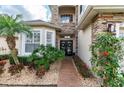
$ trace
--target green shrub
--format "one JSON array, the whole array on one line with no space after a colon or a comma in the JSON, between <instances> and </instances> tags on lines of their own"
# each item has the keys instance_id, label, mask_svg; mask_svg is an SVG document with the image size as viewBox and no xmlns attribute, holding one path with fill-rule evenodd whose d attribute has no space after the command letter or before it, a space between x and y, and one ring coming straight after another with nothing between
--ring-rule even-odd
<instances>
[{"instance_id":1,"label":"green shrub","mask_svg":"<svg viewBox=\"0 0 124 93\"><path fill-rule=\"evenodd\" d=\"M19 62L23 64L24 65L29 65L31 63L28 61L28 57L26 56L18 56L18 58Z\"/></svg>"},{"instance_id":2,"label":"green shrub","mask_svg":"<svg viewBox=\"0 0 124 93\"><path fill-rule=\"evenodd\" d=\"M38 68L42 65L44 65L45 69L48 70L49 69L49 65L54 62L58 60L60 60L64 58L64 52L56 48L49 45L47 46L41 45L41 46L34 50L32 54L28 59L28 61L33 62L34 62L36 69L40 69Z\"/></svg>"},{"instance_id":3,"label":"green shrub","mask_svg":"<svg viewBox=\"0 0 124 93\"><path fill-rule=\"evenodd\" d=\"M12 57L11 56L10 54L9 59L10 64L15 64L15 63Z\"/></svg>"},{"instance_id":4,"label":"green shrub","mask_svg":"<svg viewBox=\"0 0 124 93\"><path fill-rule=\"evenodd\" d=\"M31 63L28 61L28 57L26 56L18 56L18 59L21 64L25 65L29 65ZM10 55L9 57L9 60L10 64L15 64L13 59Z\"/></svg>"},{"instance_id":5,"label":"green shrub","mask_svg":"<svg viewBox=\"0 0 124 93\"><path fill-rule=\"evenodd\" d=\"M124 86L124 79L123 74L121 74L119 62L121 62L123 58L124 52L124 50L122 46L122 42L124 42L122 38L116 38L116 37L111 35L110 33L107 33L103 32L105 33L100 33L96 35L96 39L93 43L91 47L92 58L91 59L93 70L101 79L102 77L103 83L102 87L103 86L109 86L113 87Z\"/></svg>"},{"instance_id":6,"label":"green shrub","mask_svg":"<svg viewBox=\"0 0 124 93\"><path fill-rule=\"evenodd\" d=\"M3 54L5 55L0 55L0 61L3 60L9 59L9 54Z\"/></svg>"}]
</instances>

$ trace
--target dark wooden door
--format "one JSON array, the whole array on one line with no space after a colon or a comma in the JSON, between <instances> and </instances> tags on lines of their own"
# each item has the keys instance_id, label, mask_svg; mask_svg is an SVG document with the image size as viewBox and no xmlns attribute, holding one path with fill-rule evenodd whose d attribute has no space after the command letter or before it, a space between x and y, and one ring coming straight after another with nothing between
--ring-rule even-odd
<instances>
[{"instance_id":1,"label":"dark wooden door","mask_svg":"<svg viewBox=\"0 0 124 93\"><path fill-rule=\"evenodd\" d=\"M66 56L71 56L73 53L73 40L61 40L60 43L60 49L64 51Z\"/></svg>"}]
</instances>

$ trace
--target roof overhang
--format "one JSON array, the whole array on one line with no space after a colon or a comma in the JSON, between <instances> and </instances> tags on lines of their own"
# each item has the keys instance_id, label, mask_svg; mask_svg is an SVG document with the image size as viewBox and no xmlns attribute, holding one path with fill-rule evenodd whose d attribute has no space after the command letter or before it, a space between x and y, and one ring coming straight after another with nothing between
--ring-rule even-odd
<instances>
[{"instance_id":1,"label":"roof overhang","mask_svg":"<svg viewBox=\"0 0 124 93\"><path fill-rule=\"evenodd\" d=\"M61 31L61 27L58 26L52 23L47 22L43 21L38 21L32 20L34 21L25 21L22 23L26 24L30 26L40 26L38 27L42 26L52 28L56 30L57 31Z\"/></svg>"},{"instance_id":2,"label":"roof overhang","mask_svg":"<svg viewBox=\"0 0 124 93\"><path fill-rule=\"evenodd\" d=\"M124 5L88 5L83 15L83 17L82 15L78 23L77 29L85 29L85 27L86 27L91 23L93 18L99 13L124 13Z\"/></svg>"}]
</instances>

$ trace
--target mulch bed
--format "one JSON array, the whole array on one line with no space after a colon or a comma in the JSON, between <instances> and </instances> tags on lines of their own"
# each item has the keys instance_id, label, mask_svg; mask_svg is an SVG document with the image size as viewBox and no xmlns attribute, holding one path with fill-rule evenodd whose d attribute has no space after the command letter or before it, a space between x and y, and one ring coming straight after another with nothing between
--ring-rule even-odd
<instances>
[{"instance_id":1,"label":"mulch bed","mask_svg":"<svg viewBox=\"0 0 124 93\"><path fill-rule=\"evenodd\" d=\"M61 62L58 62L51 64L49 71L48 70L42 78L40 78L37 76L36 75L36 71L34 70L29 70L27 66L24 67L20 73L17 73L13 75L10 74L12 73L7 72L10 70L8 69L10 66L9 62L7 62L6 65L5 64L3 71L4 69L4 74L3 72L0 76L0 87L17 87L15 86L20 87L25 87L23 86L28 87L57 87L57 83L59 74L59 70L61 65Z\"/></svg>"},{"instance_id":2,"label":"mulch bed","mask_svg":"<svg viewBox=\"0 0 124 93\"><path fill-rule=\"evenodd\" d=\"M76 66L78 71L82 76L84 78L94 77L92 73L86 64L76 55L74 57L73 55L74 62Z\"/></svg>"}]
</instances>

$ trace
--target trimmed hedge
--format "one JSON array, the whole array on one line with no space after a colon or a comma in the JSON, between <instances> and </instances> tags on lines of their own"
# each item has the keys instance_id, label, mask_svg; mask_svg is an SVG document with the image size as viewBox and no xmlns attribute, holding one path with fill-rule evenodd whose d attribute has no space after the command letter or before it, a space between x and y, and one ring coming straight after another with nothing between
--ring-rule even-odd
<instances>
[{"instance_id":1,"label":"trimmed hedge","mask_svg":"<svg viewBox=\"0 0 124 93\"><path fill-rule=\"evenodd\" d=\"M15 64L13 59L10 54L3 54L5 55L0 55L0 61L3 60L9 59L10 64ZM28 59L28 56L18 56L18 58L19 62L23 64L24 65L29 65L30 63Z\"/></svg>"},{"instance_id":2,"label":"trimmed hedge","mask_svg":"<svg viewBox=\"0 0 124 93\"><path fill-rule=\"evenodd\" d=\"M0 55L0 61L3 60L9 59L9 54L3 54L5 55Z\"/></svg>"},{"instance_id":3,"label":"trimmed hedge","mask_svg":"<svg viewBox=\"0 0 124 93\"><path fill-rule=\"evenodd\" d=\"M26 65L26 66L30 64L31 62L28 61L28 57L26 56L18 56L18 59L21 64ZM10 55L9 60L10 64L15 64L13 59Z\"/></svg>"}]
</instances>

